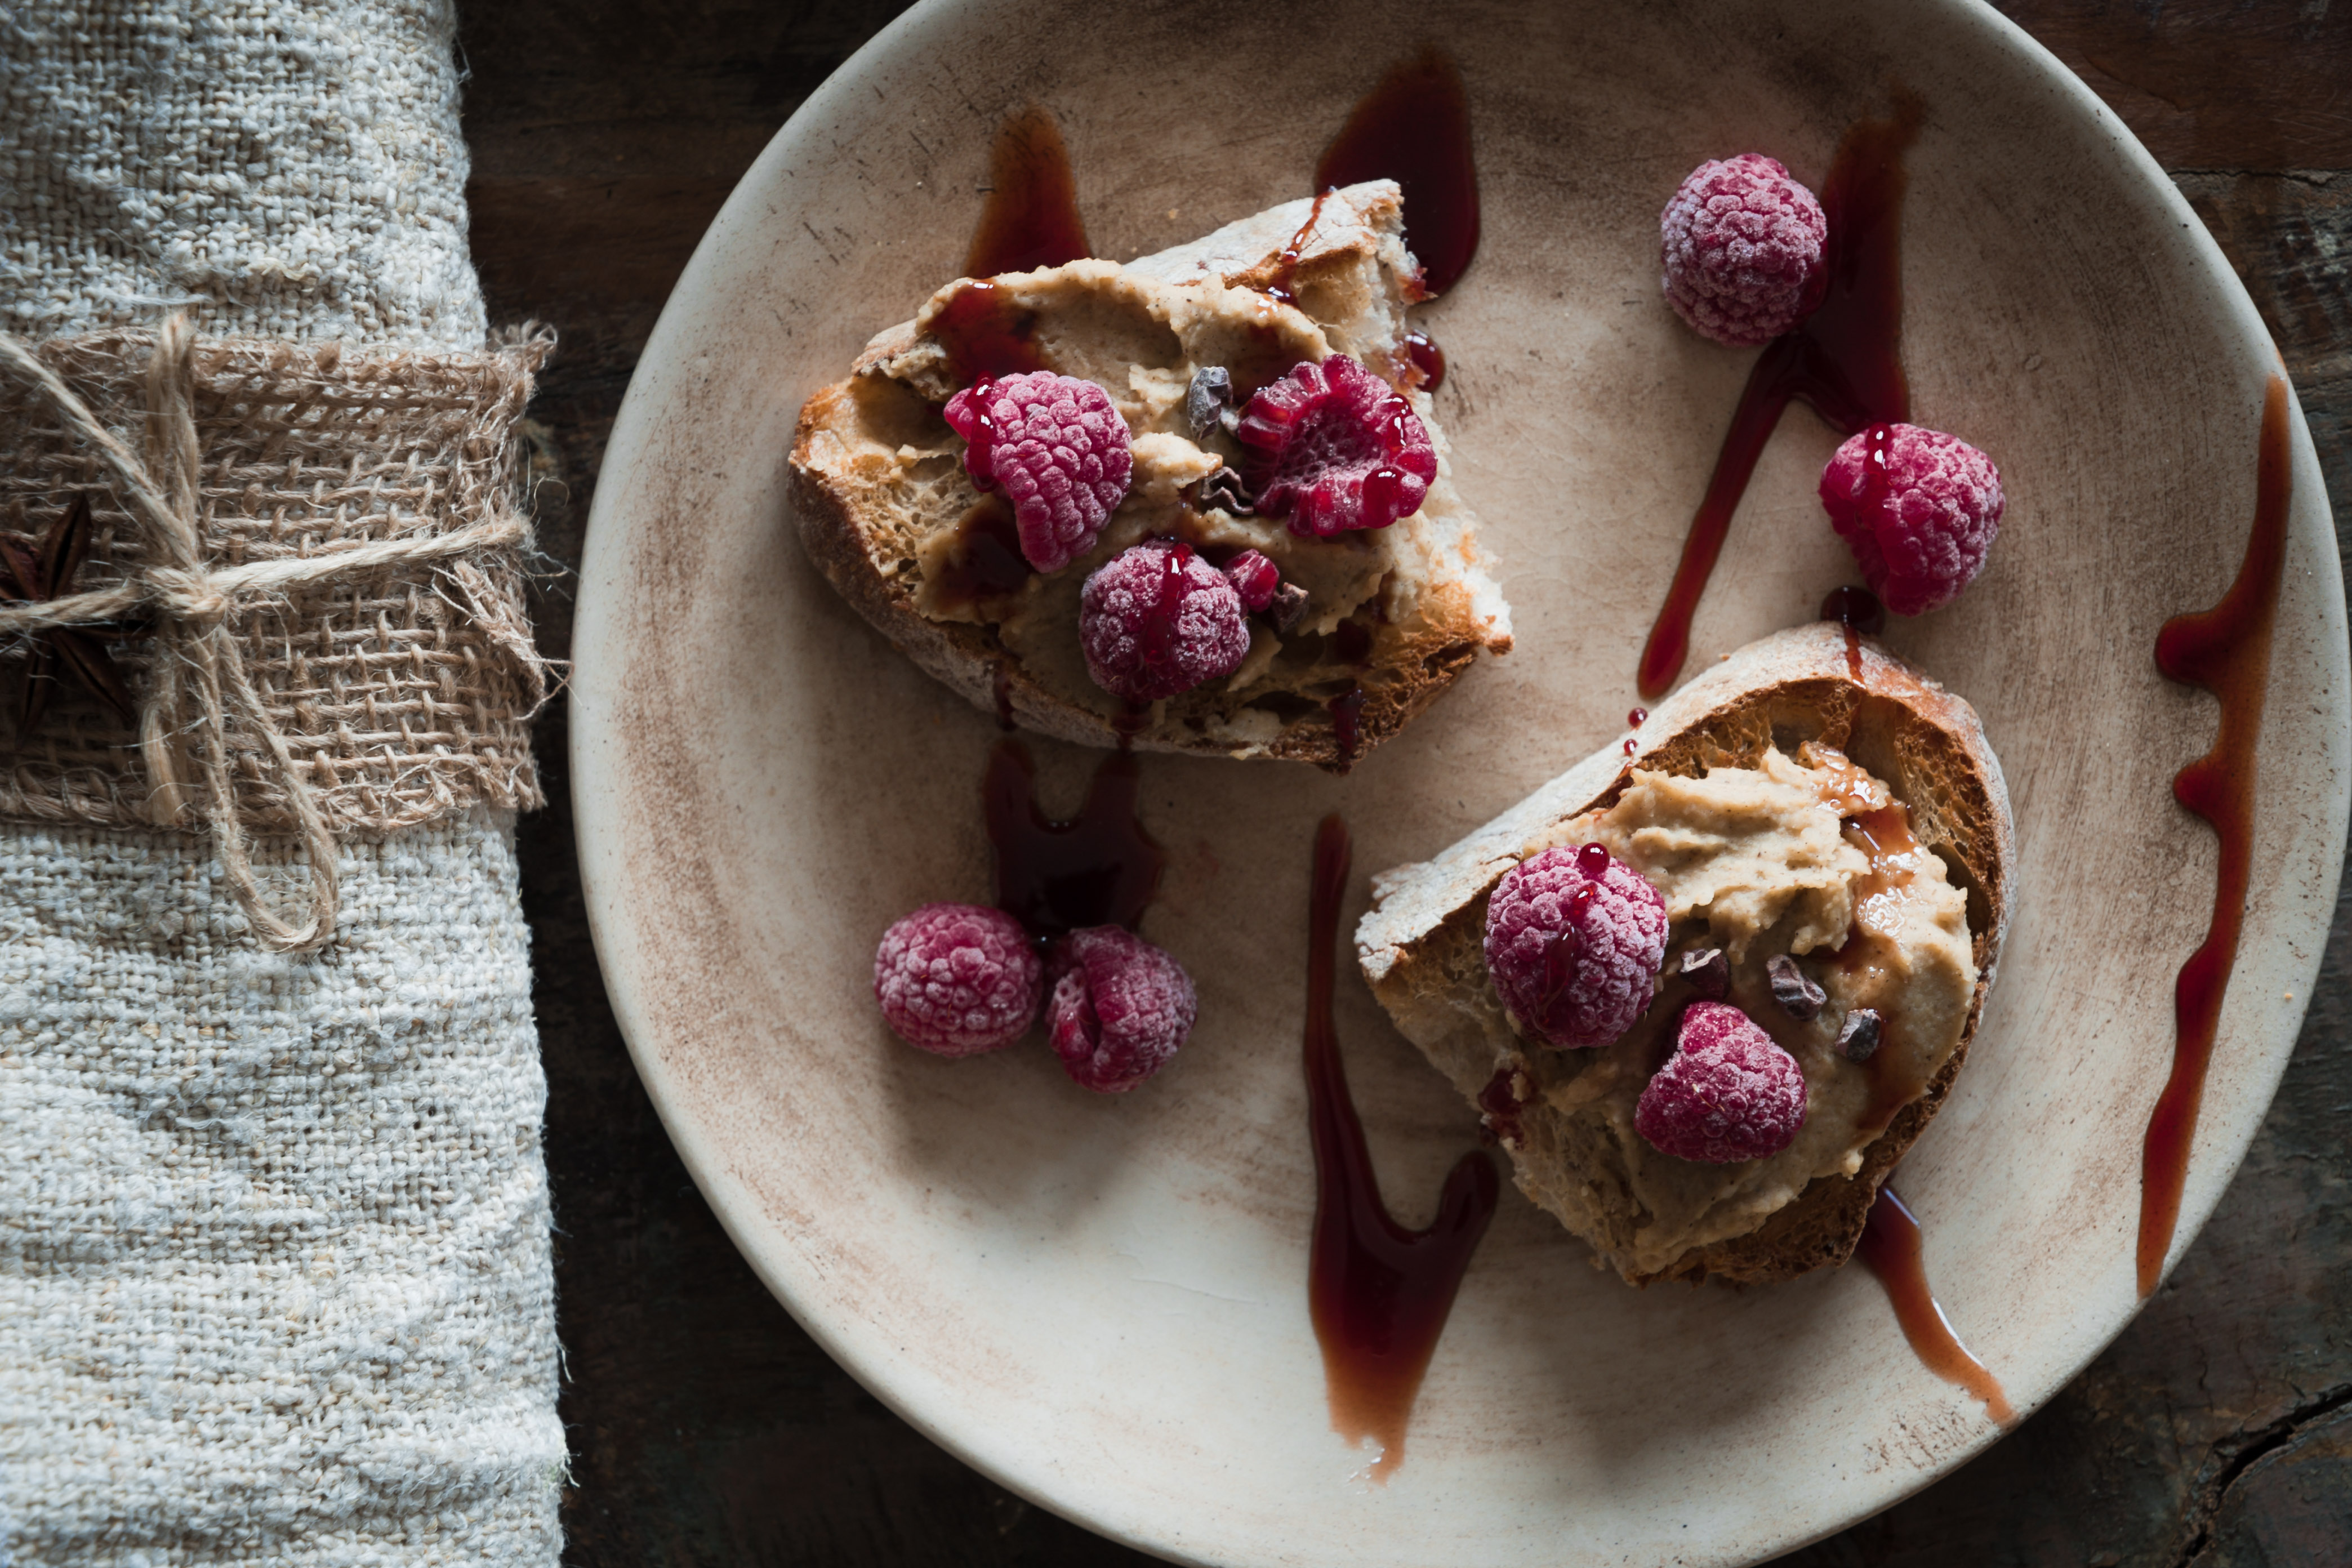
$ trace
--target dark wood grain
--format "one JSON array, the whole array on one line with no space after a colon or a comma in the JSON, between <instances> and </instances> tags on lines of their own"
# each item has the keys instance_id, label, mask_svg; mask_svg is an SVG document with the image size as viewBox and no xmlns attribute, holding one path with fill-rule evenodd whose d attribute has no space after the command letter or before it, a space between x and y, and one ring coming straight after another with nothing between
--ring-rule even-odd
<instances>
[{"instance_id":1,"label":"dark wood grain","mask_svg":"<svg viewBox=\"0 0 2352 1568\"><path fill-rule=\"evenodd\" d=\"M1115 1564L1148 1560L1009 1497L906 1426L815 1347L743 1265L680 1165L632 1068L598 977L579 890L560 712L538 736L553 805L521 826L525 901L537 937L537 1001L550 1083L547 1152L554 1198L572 1482L566 1494L567 1562L575 1564ZM2278 1101L2225 1201L2158 1300L2078 1381L1988 1457L1882 1516L1782 1561L1804 1568L2167 1568L2352 1563L2352 898L2339 907L2318 992ZM738 176L803 97L899 8L887 0L479 0L462 6L474 249L496 319L551 321L563 335L530 425L542 541L557 562L573 565L603 447L637 355L675 278ZM2352 486L2352 8L2323 0L2032 0L2000 6L2085 77L2169 169L2244 278L2293 374L2340 512ZM559 658L570 645L569 591L555 580L538 605L541 640Z\"/></svg>"}]
</instances>

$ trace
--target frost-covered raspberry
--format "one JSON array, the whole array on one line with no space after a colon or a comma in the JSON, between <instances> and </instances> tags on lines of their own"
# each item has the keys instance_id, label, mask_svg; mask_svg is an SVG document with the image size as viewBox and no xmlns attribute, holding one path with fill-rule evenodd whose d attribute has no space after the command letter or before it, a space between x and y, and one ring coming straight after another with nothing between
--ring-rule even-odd
<instances>
[{"instance_id":1,"label":"frost-covered raspberry","mask_svg":"<svg viewBox=\"0 0 2352 1568\"><path fill-rule=\"evenodd\" d=\"M1170 954L1118 926L1103 926L1076 930L1055 949L1055 978L1046 1008L1048 1037L1070 1078L1084 1087L1102 1093L1129 1090L1164 1066L1187 1038L1196 1018L1197 998L1192 980Z\"/></svg>"},{"instance_id":2,"label":"frost-covered raspberry","mask_svg":"<svg viewBox=\"0 0 2352 1568\"><path fill-rule=\"evenodd\" d=\"M1436 452L1426 428L1405 398L1347 355L1333 354L1319 363L1304 363L1255 394L1234 433L1245 448L1244 471L1261 513L1287 518L1290 531L1300 537L1328 537L1349 531L1384 528L1418 510L1437 470Z\"/></svg>"},{"instance_id":3,"label":"frost-covered raspberry","mask_svg":"<svg viewBox=\"0 0 2352 1568\"><path fill-rule=\"evenodd\" d=\"M1769 157L1748 153L1723 162L1705 162L1685 180L1661 216L1663 283L1667 300L1687 323L1705 336L1733 346L1759 345L1790 330L1819 302L1827 224L1814 194L1789 177L1783 165Z\"/></svg>"},{"instance_id":4,"label":"frost-covered raspberry","mask_svg":"<svg viewBox=\"0 0 2352 1568\"><path fill-rule=\"evenodd\" d=\"M942 1056L961 1057L1008 1046L1022 1037L1036 1016L1043 986L1043 966L1020 923L1003 910L981 906L933 902L920 908L891 925L876 951L874 993L889 1026L907 1042Z\"/></svg>"},{"instance_id":5,"label":"frost-covered raspberry","mask_svg":"<svg viewBox=\"0 0 2352 1568\"><path fill-rule=\"evenodd\" d=\"M1504 875L1489 899L1484 947L1486 967L1507 1008L1522 1027L1555 1047L1604 1047L1623 1033L1650 1004L1664 956L1668 922L1664 900L1651 882L1596 844L1576 848L1555 847L1521 861Z\"/></svg>"},{"instance_id":6,"label":"frost-covered raspberry","mask_svg":"<svg viewBox=\"0 0 2352 1568\"><path fill-rule=\"evenodd\" d=\"M1091 548L1103 525L1129 490L1132 468L1131 434L1106 392L1092 382L1046 372L1032 372L981 381L953 395L943 409L947 423L968 442L964 467L981 489L1003 491L1013 502L1022 552L1038 572L1055 572Z\"/></svg>"},{"instance_id":7,"label":"frost-covered raspberry","mask_svg":"<svg viewBox=\"0 0 2352 1568\"><path fill-rule=\"evenodd\" d=\"M1850 546L1868 584L1891 612L1916 616L1951 602L1979 574L1997 533L2005 503L1998 469L1989 456L1950 435L1909 425L1875 425L1844 441L1823 469L1819 494L1835 529Z\"/></svg>"},{"instance_id":8,"label":"frost-covered raspberry","mask_svg":"<svg viewBox=\"0 0 2352 1568\"><path fill-rule=\"evenodd\" d=\"M1233 672L1249 651L1250 637L1244 602L1233 581L1183 542L1152 542L1129 548L1089 575L1080 593L1080 642L1091 676L1105 689L1129 701L1146 702L1170 697Z\"/></svg>"},{"instance_id":9,"label":"frost-covered raspberry","mask_svg":"<svg viewBox=\"0 0 2352 1568\"><path fill-rule=\"evenodd\" d=\"M1677 1049L1648 1083L1636 1105L1635 1130L1655 1148L1671 1156L1702 1163L1723 1163L1768 1157L1788 1147L1806 1120L1806 1085L1799 1064L1737 1006L1717 1002L1694 1002L1682 1016Z\"/></svg>"}]
</instances>

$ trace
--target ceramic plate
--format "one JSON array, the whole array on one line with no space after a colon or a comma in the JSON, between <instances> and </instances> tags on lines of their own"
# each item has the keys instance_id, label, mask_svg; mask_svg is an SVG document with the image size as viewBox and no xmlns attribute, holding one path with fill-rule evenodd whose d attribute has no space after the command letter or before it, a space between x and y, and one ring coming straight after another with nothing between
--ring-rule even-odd
<instances>
[{"instance_id":1,"label":"ceramic plate","mask_svg":"<svg viewBox=\"0 0 2352 1568\"><path fill-rule=\"evenodd\" d=\"M2008 771L2020 831L2015 925L1969 1070L1900 1173L1944 1309L2023 1411L2062 1387L2133 1315L2142 1133L2172 1052L2171 981L2209 919L2215 840L2171 800L2171 776L2210 742L2215 703L2155 671L2158 626L2221 596L2246 546L2271 345L2220 253L2150 158L2067 71L1991 11L1956 4L1087 5L1005 2L918 6L813 96L742 180L668 301L611 440L588 540L572 701L580 841L604 970L643 1075L696 1179L766 1282L828 1350L919 1428L1024 1497L1177 1561L1226 1563L1730 1563L1768 1558L1895 1502L1997 1440L1980 1407L1912 1356L1879 1286L1857 1267L1767 1289L1629 1289L1508 1190L1428 1373L1402 1462L1384 1485L1331 1429L1304 1289L1313 1183L1299 1060L1312 825L1338 809L1358 836L1350 926L1372 870L1432 853L1621 731L1639 652L1750 360L1682 329L1656 288L1657 210L1700 158L1761 148L1818 183L1842 131L1906 82L1926 100L1905 223L1905 349L1918 421L1961 433L2000 460L2011 505L1987 573L1953 608L1893 627L1888 642L1975 702ZM994 725L905 663L827 590L797 548L783 479L797 406L960 268L999 121L1033 101L1059 117L1095 246L1123 258L1306 193L1315 154L1386 67L1433 41L1456 58L1471 89L1486 233L1475 267L1424 318L1452 363L1437 405L1516 611L1517 651L1475 668L1419 723L1342 779L1285 764L1145 757L1142 814L1173 861L1146 929L1199 979L1201 1025L1173 1068L1129 1097L1078 1091L1042 1044L950 1063L895 1043L869 998L877 936L917 903L990 895L978 787ZM2286 573L2261 748L2253 895L2194 1148L2176 1257L2231 1179L2286 1061L2327 925L2347 819L2347 647L2340 574L2316 461L2297 415ZM1693 666L1797 620L1853 571L1812 494L1833 437L1799 408L1766 454L1696 625ZM1338 1011L1349 1068L1391 1206L1418 1224L1476 1125L1348 972ZM1096 754L1036 744L1047 804L1073 807Z\"/></svg>"}]
</instances>

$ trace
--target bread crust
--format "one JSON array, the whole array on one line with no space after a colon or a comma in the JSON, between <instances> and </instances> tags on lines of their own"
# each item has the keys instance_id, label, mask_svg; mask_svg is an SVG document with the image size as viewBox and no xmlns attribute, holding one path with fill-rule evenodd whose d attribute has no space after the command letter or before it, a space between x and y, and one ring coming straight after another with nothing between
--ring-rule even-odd
<instances>
[{"instance_id":1,"label":"bread crust","mask_svg":"<svg viewBox=\"0 0 2352 1568\"><path fill-rule=\"evenodd\" d=\"M1915 837L1940 857L1966 895L1977 980L1958 1043L1927 1086L1865 1149L1856 1173L1817 1177L1754 1231L1693 1248L1665 1268L1628 1276L1635 1283L1715 1278L1746 1285L1776 1282L1843 1261L1853 1253L1881 1184L1947 1100L1980 1020L2010 919L2014 826L2002 773L1972 707L1872 641L1827 622L1778 633L1741 650L1677 691L1643 724L1632 758L1614 745L1594 755L1430 861L1394 868L1374 879L1374 905L1357 928L1359 961L1374 993L1402 1027L1468 1094L1488 1068L1463 1059L1464 1046L1444 1044L1445 996L1469 984L1484 986L1483 936L1486 896L1526 843L1550 826L1615 803L1636 768L1687 775L1711 766L1751 765L1777 739L1785 751L1808 739L1841 748L1886 783L1910 809Z\"/></svg>"},{"instance_id":2,"label":"bread crust","mask_svg":"<svg viewBox=\"0 0 2352 1568\"><path fill-rule=\"evenodd\" d=\"M1082 744L1204 754L1251 754L1342 770L1401 731L1441 695L1479 654L1509 650L1508 619L1482 609L1471 586L1448 584L1422 599L1421 626L1387 639L1378 662L1361 673L1351 735L1344 735L1327 701L1297 700L1274 737L1241 745L1217 723L1232 705L1217 684L1174 698L1129 720L1087 706L1037 681L989 623L936 620L918 607L919 581L898 567L897 552L884 540L890 508L851 456L858 442L857 376L879 376L921 355L925 341L911 321L879 334L860 357L851 378L822 388L802 408L789 468L787 492L803 548L835 592L917 665L977 706L1026 730ZM1399 293L1360 315L1401 327L1401 300L1412 297L1409 262L1394 237L1396 189L1383 181L1340 193L1302 263L1302 276L1358 277L1378 263ZM1304 201L1248 218L1188 246L1130 264L1127 270L1160 283L1173 283L1193 270L1215 278L1277 230L1276 247L1297 229L1308 205ZM921 372L908 384L934 393Z\"/></svg>"}]
</instances>

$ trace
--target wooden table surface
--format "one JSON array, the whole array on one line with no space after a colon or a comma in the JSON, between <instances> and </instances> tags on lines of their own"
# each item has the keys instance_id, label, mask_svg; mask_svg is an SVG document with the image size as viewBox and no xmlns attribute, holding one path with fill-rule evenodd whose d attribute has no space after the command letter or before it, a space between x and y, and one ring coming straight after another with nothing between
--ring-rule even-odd
<instances>
[{"instance_id":1,"label":"wooden table surface","mask_svg":"<svg viewBox=\"0 0 2352 1568\"><path fill-rule=\"evenodd\" d=\"M604 995L582 907L560 710L541 722L539 752L553 805L522 823L523 897L536 936L536 998L551 1090L547 1126L572 1481L566 1494L567 1562L577 1564L1111 1564L1150 1561L1009 1496L911 1430L824 1355L752 1277L688 1177L637 1079ZM2352 1564L2352 926L2340 901L2322 983L2276 1105L2222 1205L2156 1301L2080 1379L1990 1454L1920 1496L1783 1563L1903 1567ZM638 353L679 269L738 176L807 93L901 7L880 0L460 0L474 252L496 321L545 320L562 334L528 426L541 479L541 539L557 560L574 566L604 446ZM2352 5L2332 0L2017 0L2002 7L2084 77L2171 173L2233 261L2279 344L2316 438L2343 534L2352 494ZM557 582L537 611L547 652L568 652L571 602Z\"/></svg>"}]
</instances>

